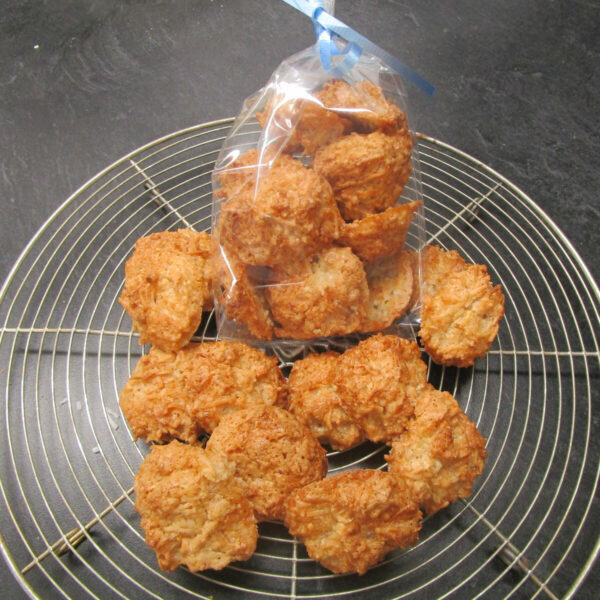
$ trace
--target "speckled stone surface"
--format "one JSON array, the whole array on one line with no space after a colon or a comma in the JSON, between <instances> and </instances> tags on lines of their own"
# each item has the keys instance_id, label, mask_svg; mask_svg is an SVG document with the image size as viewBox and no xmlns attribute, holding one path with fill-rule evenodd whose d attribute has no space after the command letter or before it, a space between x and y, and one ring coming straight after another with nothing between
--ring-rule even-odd
<instances>
[{"instance_id":1,"label":"speckled stone surface","mask_svg":"<svg viewBox=\"0 0 600 600\"><path fill-rule=\"evenodd\" d=\"M160 136L194 124L237 114L242 100L261 86L282 59L310 45L314 39L310 20L278 0L117 1L61 0L46 3L6 0L0 7L0 208L0 280L4 280L30 238L61 203L83 183L122 155ZM565 234L597 282L600 278L600 198L598 190L600 167L600 4L596 1L570 0L444 1L338 0L335 15L418 71L438 88L432 100L408 85L411 127L463 150L493 168L530 196ZM3 598L18 600L27 597L2 562L0 576ZM592 600L600 587L599 566L595 566L576 597Z\"/></svg>"}]
</instances>

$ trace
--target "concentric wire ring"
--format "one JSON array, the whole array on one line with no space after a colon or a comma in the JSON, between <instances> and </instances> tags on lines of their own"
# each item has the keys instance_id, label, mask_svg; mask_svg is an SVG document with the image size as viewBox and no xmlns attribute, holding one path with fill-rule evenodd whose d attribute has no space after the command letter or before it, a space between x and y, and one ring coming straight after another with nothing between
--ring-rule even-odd
<instances>
[{"instance_id":1,"label":"concentric wire ring","mask_svg":"<svg viewBox=\"0 0 600 600\"><path fill-rule=\"evenodd\" d=\"M147 450L144 443L134 442L118 408L118 394L142 352L117 300L123 281L123 266L137 238L154 231L189 226L203 231L211 226L211 167L233 120L227 119L182 130L156 141L119 160L84 185L55 212L25 249L0 292L0 380L3 384L0 480L1 548L24 590L33 598L320 598L571 597L600 551L596 527L600 511L597 503L600 445L592 434L592 422L598 419L600 292L569 242L536 204L501 176L464 153L426 136L418 135L428 241L459 250L469 261L487 264L494 282L502 285L506 298L506 315L492 351L471 369L441 368L429 363L429 381L453 394L487 439L488 461L471 497L425 520L419 545L393 553L362 577L334 575L315 564L279 523L263 523L257 552L250 560L216 572L193 574L183 569L167 575L157 568L155 557L145 545L131 495L132 478ZM383 468L385 448L368 443L346 452L329 453L330 472L359 467ZM210 317L202 326L202 339L213 339L215 328Z\"/></svg>"}]
</instances>

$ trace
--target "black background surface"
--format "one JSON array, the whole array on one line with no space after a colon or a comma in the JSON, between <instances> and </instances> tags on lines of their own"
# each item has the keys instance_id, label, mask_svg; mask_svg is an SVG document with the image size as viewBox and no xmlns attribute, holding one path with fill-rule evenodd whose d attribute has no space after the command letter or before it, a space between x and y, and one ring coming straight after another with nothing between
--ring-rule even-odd
<instances>
[{"instance_id":1,"label":"black background surface","mask_svg":"<svg viewBox=\"0 0 600 600\"><path fill-rule=\"evenodd\" d=\"M279 0L79 1L23 2L8 0L0 5L0 282L4 280L30 238L64 200L91 177L124 154L163 135L192 125L237 114L243 99L262 86L282 59L310 45L314 39L310 20ZM432 100L408 85L411 128L451 144L491 166L530 196L563 231L597 282L600 278L598 255L600 212L598 189L600 166L599 116L600 3L593 1L474 0L374 1L337 0L336 16L421 73L438 88ZM0 564L1 597L16 600L26 596L4 564ZM579 598L598 598L600 567L596 565L579 592Z\"/></svg>"}]
</instances>

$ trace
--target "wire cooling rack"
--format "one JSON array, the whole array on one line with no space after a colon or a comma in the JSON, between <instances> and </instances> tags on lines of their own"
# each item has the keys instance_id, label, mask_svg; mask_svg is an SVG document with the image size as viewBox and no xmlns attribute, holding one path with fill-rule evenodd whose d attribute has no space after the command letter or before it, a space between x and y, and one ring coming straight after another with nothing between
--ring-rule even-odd
<instances>
[{"instance_id":1,"label":"wire cooling rack","mask_svg":"<svg viewBox=\"0 0 600 600\"><path fill-rule=\"evenodd\" d=\"M487 264L494 282L503 285L507 312L491 352L469 369L429 367L429 381L451 392L487 439L488 460L471 496L425 520L420 541L415 547L393 553L364 576L333 575L309 559L304 550L278 523L262 523L257 551L251 559L219 571L193 574L182 568L170 574L161 572L141 533L131 491L133 477L147 450L145 443L134 442L118 407L118 394L143 351L117 300L123 283L123 268L137 238L153 231L188 226L201 230L210 228L211 168L233 120L227 119L176 132L129 154L90 180L58 209L25 249L0 292L0 370L2 418L0 442L0 547L26 593L33 598L346 598L560 598L573 596L600 551L598 490L600 443L593 431L600 410L599 291L580 258L550 219L527 197L506 179L464 153L426 136L418 136L429 242L459 250L469 261ZM385 448L367 443L349 451L329 454L330 472L359 467L383 468ZM215 328L210 318L202 326L200 338L211 339Z\"/></svg>"}]
</instances>

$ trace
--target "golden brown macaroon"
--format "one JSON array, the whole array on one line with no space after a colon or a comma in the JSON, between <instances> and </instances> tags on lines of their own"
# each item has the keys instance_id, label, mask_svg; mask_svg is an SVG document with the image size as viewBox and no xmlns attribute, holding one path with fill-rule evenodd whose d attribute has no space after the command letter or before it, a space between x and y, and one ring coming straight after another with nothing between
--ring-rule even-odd
<instances>
[{"instance_id":1,"label":"golden brown macaroon","mask_svg":"<svg viewBox=\"0 0 600 600\"><path fill-rule=\"evenodd\" d=\"M390 129L399 128L406 128L406 116L400 108L385 97L381 88L369 81L361 81L352 86L343 81L338 79L326 83L316 96L325 106L353 122L360 131L367 132L382 128Z\"/></svg>"},{"instance_id":2,"label":"golden brown macaroon","mask_svg":"<svg viewBox=\"0 0 600 600\"><path fill-rule=\"evenodd\" d=\"M358 330L364 316L369 296L366 275L360 259L353 254L349 248L331 247L312 257L303 269L293 276L279 278L265 290L274 320L280 325L275 329L277 336L303 339L347 334Z\"/></svg>"},{"instance_id":3,"label":"golden brown macaroon","mask_svg":"<svg viewBox=\"0 0 600 600\"><path fill-rule=\"evenodd\" d=\"M198 344L192 343L177 352L165 352L155 347L140 359L120 396L120 406L135 438L142 438L147 441L164 442L174 438L192 443L204 432L210 433L217 425L222 416L234 411L252 406L284 404L286 391L286 381L277 364L277 359L243 343L219 341Z\"/></svg>"},{"instance_id":4,"label":"golden brown macaroon","mask_svg":"<svg viewBox=\"0 0 600 600\"><path fill-rule=\"evenodd\" d=\"M483 469L486 456L485 441L474 424L462 411L456 401L449 393L431 389L423 394L417 403L414 420L410 422L407 432L392 444L391 454L385 457L389 464L389 472L409 486L423 509L431 515L457 499L467 497L471 494L473 483Z\"/></svg>"},{"instance_id":5,"label":"golden brown macaroon","mask_svg":"<svg viewBox=\"0 0 600 600\"><path fill-rule=\"evenodd\" d=\"M366 432L366 437L373 442L389 442L404 432L414 413L414 406L419 395L428 385L426 364L422 361L419 347L416 343L393 335L376 334L361 342L356 346L348 350L341 356L338 371L338 384L344 408L352 419Z\"/></svg>"},{"instance_id":6,"label":"golden brown macaroon","mask_svg":"<svg viewBox=\"0 0 600 600\"><path fill-rule=\"evenodd\" d=\"M237 259L231 252L227 253L223 252L218 258L218 281L220 288L217 292L217 301L224 307L226 317L246 326L250 333L258 339L270 340L273 336L274 324L266 297L264 285L253 278L249 272L249 267Z\"/></svg>"},{"instance_id":7,"label":"golden brown macaroon","mask_svg":"<svg viewBox=\"0 0 600 600\"><path fill-rule=\"evenodd\" d=\"M332 351L311 355L294 362L288 380L288 392L287 409L303 423L309 427L313 435L323 444L327 444L335 450L345 450L360 444L364 439L364 432L348 415L343 406L338 389L337 374L339 363L339 353Z\"/></svg>"},{"instance_id":8,"label":"golden brown macaroon","mask_svg":"<svg viewBox=\"0 0 600 600\"><path fill-rule=\"evenodd\" d=\"M208 441L206 448L209 455L223 455L235 464L235 477L254 510L258 521L283 520L283 504L288 495L296 489L323 478L327 472L326 453L307 427L301 423L289 412L276 406L263 406L240 410L223 417Z\"/></svg>"},{"instance_id":9,"label":"golden brown macaroon","mask_svg":"<svg viewBox=\"0 0 600 600\"><path fill-rule=\"evenodd\" d=\"M491 346L499 330L499 323L504 313L504 296L500 286L493 287L485 265L468 265L462 270L451 273L439 283L434 294L425 294L422 299L420 336L424 349L436 363L460 367L467 367L473 365L476 359L484 356Z\"/></svg>"},{"instance_id":10,"label":"golden brown macaroon","mask_svg":"<svg viewBox=\"0 0 600 600\"><path fill-rule=\"evenodd\" d=\"M193 443L197 441L199 436L203 433L203 429L191 410L191 399L182 388L181 377L177 377L176 365L182 361L180 356L187 355L197 345L190 345L178 352L163 351L156 347L152 347L149 354L142 356L137 363L131 376L121 391L119 401L121 409L135 439L141 438L149 442L166 442L172 439L177 439Z\"/></svg>"},{"instance_id":11,"label":"golden brown macaroon","mask_svg":"<svg viewBox=\"0 0 600 600\"><path fill-rule=\"evenodd\" d=\"M453 250L446 251L435 245L428 245L421 254L422 260L422 282L423 292L433 296L441 282L451 273L464 270L468 264L464 259L457 251Z\"/></svg>"},{"instance_id":12,"label":"golden brown macaroon","mask_svg":"<svg viewBox=\"0 0 600 600\"><path fill-rule=\"evenodd\" d=\"M215 278L214 255L214 241L212 235L208 232L195 232L193 237L195 250L204 260L203 274L206 282L207 288L203 305L203 311L211 311L214 305L214 290Z\"/></svg>"},{"instance_id":13,"label":"golden brown macaroon","mask_svg":"<svg viewBox=\"0 0 600 600\"><path fill-rule=\"evenodd\" d=\"M331 111L327 110L317 98L301 98L287 99L280 95L275 95L268 103L264 111L256 115L261 126L270 140L277 139L286 140L281 149L289 153L300 153L306 156L313 155L317 149L330 143L341 137L350 128L350 122Z\"/></svg>"},{"instance_id":14,"label":"golden brown macaroon","mask_svg":"<svg viewBox=\"0 0 600 600\"><path fill-rule=\"evenodd\" d=\"M380 259L365 266L369 291L369 302L365 319L361 328L365 333L385 329L410 309L415 285L414 274L414 253L408 250L404 250L395 255Z\"/></svg>"},{"instance_id":15,"label":"golden brown macaroon","mask_svg":"<svg viewBox=\"0 0 600 600\"><path fill-rule=\"evenodd\" d=\"M364 262L371 262L381 258L396 254L403 249L414 212L423 204L420 200L391 207L379 213L345 224L340 237L337 243L350 247Z\"/></svg>"},{"instance_id":16,"label":"golden brown macaroon","mask_svg":"<svg viewBox=\"0 0 600 600\"><path fill-rule=\"evenodd\" d=\"M211 304L211 285L212 273L209 260L211 245L210 235L205 232L198 232L188 229L165 231L151 234L137 240L134 252L125 264L125 286L118 301L133 320L133 329L140 333L140 344L150 343L165 350L176 350L188 343L200 324L204 307L209 308Z\"/></svg>"},{"instance_id":17,"label":"golden brown macaroon","mask_svg":"<svg viewBox=\"0 0 600 600\"><path fill-rule=\"evenodd\" d=\"M210 459L205 451L199 446L191 446L174 441L164 446L154 445L142 463L134 481L135 507L141 518L141 525L146 537L146 543L156 554L160 568L166 571L171 571L184 564L192 571L223 568L232 562L250 558L256 547L258 532L256 521L250 504L233 478L233 465L223 460Z\"/></svg>"},{"instance_id":18,"label":"golden brown macaroon","mask_svg":"<svg viewBox=\"0 0 600 600\"><path fill-rule=\"evenodd\" d=\"M421 266L422 253L409 250L406 251L411 255L412 261L413 289L409 304L410 310L420 310L420 304L422 289L422 264Z\"/></svg>"},{"instance_id":19,"label":"golden brown macaroon","mask_svg":"<svg viewBox=\"0 0 600 600\"><path fill-rule=\"evenodd\" d=\"M255 184L257 175L260 169L268 168L273 157L272 153L268 151L259 152L257 148L252 148L241 154L234 154L235 158L225 167L218 172L218 180L222 187L217 192L217 197L233 198L245 192L246 188Z\"/></svg>"},{"instance_id":20,"label":"golden brown macaroon","mask_svg":"<svg viewBox=\"0 0 600 600\"><path fill-rule=\"evenodd\" d=\"M412 139L409 132L402 130L391 134L378 131L367 134L352 133L320 149L316 154L314 160L314 169L330 183L341 213L346 221L362 219L372 214L381 212L395 204L410 176L411 166Z\"/></svg>"},{"instance_id":21,"label":"golden brown macaroon","mask_svg":"<svg viewBox=\"0 0 600 600\"><path fill-rule=\"evenodd\" d=\"M343 223L330 186L327 181L313 170L304 166L302 162L286 154L281 154L260 172L256 186L252 182L242 185L239 192L228 196L228 200L222 204L218 225L218 241L228 252L230 248L242 262L252 265L284 268L326 247L339 237ZM227 170L220 175L221 182L227 181ZM230 183L224 187L226 192L234 185Z\"/></svg>"},{"instance_id":22,"label":"golden brown macaroon","mask_svg":"<svg viewBox=\"0 0 600 600\"><path fill-rule=\"evenodd\" d=\"M407 486L387 473L375 470L354 470L344 472L309 485L292 493L285 504L285 523L291 534L297 536L305 545L309 556L334 573L364 573L382 559L392 550L409 546L418 541L422 515Z\"/></svg>"}]
</instances>

